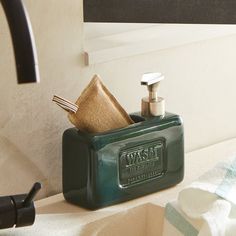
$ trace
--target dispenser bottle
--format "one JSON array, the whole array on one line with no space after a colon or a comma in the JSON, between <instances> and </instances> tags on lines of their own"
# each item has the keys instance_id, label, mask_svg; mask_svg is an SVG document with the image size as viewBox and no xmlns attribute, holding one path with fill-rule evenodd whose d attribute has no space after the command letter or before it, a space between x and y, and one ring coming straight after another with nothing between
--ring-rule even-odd
<instances>
[{"instance_id":1,"label":"dispenser bottle","mask_svg":"<svg viewBox=\"0 0 236 236\"><path fill-rule=\"evenodd\" d=\"M112 130L100 133L87 133L80 131L75 128L67 129L63 135L63 193L66 200L74 204L91 209L95 209L129 200L167 188L175 185L182 181L184 173L184 137L182 120L179 115L167 112L165 112L165 106L164 99L157 96L157 90L161 80L164 78L160 73L149 73L142 76L141 84L148 86L149 96L142 99L141 111L130 115L134 123L124 128Z\"/></svg>"}]
</instances>

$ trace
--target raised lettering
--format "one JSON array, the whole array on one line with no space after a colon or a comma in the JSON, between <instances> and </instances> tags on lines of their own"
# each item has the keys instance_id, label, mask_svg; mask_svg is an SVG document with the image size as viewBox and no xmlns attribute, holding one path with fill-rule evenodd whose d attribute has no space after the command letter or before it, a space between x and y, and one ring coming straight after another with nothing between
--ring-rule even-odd
<instances>
[{"instance_id":1,"label":"raised lettering","mask_svg":"<svg viewBox=\"0 0 236 236\"><path fill-rule=\"evenodd\" d=\"M121 151L120 155L119 168L119 174L120 182L122 186L127 186L134 184L140 183L147 180L155 178L163 174L164 167L163 162L163 156L164 146L162 141L158 141L156 142L154 141L149 143L143 144L139 146L135 146Z\"/></svg>"}]
</instances>

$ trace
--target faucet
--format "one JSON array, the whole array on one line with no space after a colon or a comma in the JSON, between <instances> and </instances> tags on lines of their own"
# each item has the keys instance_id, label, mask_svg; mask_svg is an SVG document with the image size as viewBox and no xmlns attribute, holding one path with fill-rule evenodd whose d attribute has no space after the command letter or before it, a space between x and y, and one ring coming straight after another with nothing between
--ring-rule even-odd
<instances>
[{"instance_id":1,"label":"faucet","mask_svg":"<svg viewBox=\"0 0 236 236\"><path fill-rule=\"evenodd\" d=\"M18 84L35 82L39 82L39 74L37 56L34 38L32 29L30 21L25 7L21 0L0 0L7 19L11 34L12 38L13 45L15 57L17 77Z\"/></svg>"},{"instance_id":2,"label":"faucet","mask_svg":"<svg viewBox=\"0 0 236 236\"><path fill-rule=\"evenodd\" d=\"M21 0L0 0L8 22L12 38L14 50L17 76L17 80L19 84L24 83L39 82L39 74L35 44L32 30L30 22L25 8ZM35 209L33 199L37 193L41 188L41 183L35 183L29 193L27 194L16 195L0 197L0 229L15 227L21 227L31 225L34 223L35 217Z\"/></svg>"}]
</instances>

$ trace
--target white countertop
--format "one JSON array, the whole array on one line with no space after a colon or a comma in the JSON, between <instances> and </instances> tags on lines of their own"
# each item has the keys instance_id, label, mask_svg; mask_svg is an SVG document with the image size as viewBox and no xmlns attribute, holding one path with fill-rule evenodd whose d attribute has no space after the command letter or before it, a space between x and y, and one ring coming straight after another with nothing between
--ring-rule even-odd
<instances>
[{"instance_id":1,"label":"white countertop","mask_svg":"<svg viewBox=\"0 0 236 236\"><path fill-rule=\"evenodd\" d=\"M179 191L215 165L215 164L236 152L236 138L226 141L204 148L186 154L185 159L185 176L184 181L174 187L152 194L120 204L93 211L87 210L70 204L65 201L62 194L56 195L36 202L37 215L34 226L23 228L0 231L0 235L45 235L56 236L61 235L66 236L81 235L85 235L114 236L140 236L162 235L162 228L164 208L166 203L176 198Z\"/></svg>"}]
</instances>

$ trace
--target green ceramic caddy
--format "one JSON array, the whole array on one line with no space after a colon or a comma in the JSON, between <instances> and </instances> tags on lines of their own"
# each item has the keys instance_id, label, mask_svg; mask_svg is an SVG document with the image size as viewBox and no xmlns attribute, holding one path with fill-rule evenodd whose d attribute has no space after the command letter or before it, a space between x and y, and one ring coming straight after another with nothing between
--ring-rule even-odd
<instances>
[{"instance_id":1,"label":"green ceramic caddy","mask_svg":"<svg viewBox=\"0 0 236 236\"><path fill-rule=\"evenodd\" d=\"M177 115L164 112L164 100L156 96L157 85L163 77L159 74L149 74L143 78L142 83L148 85L149 91L149 98L144 98L142 102L142 113L130 114L135 123L125 128L113 130L108 132L91 134L80 131L75 128L67 129L63 135L63 193L66 200L74 204L91 209L95 209L136 198L177 184L183 179L184 173L184 136L182 119Z\"/></svg>"}]
</instances>

